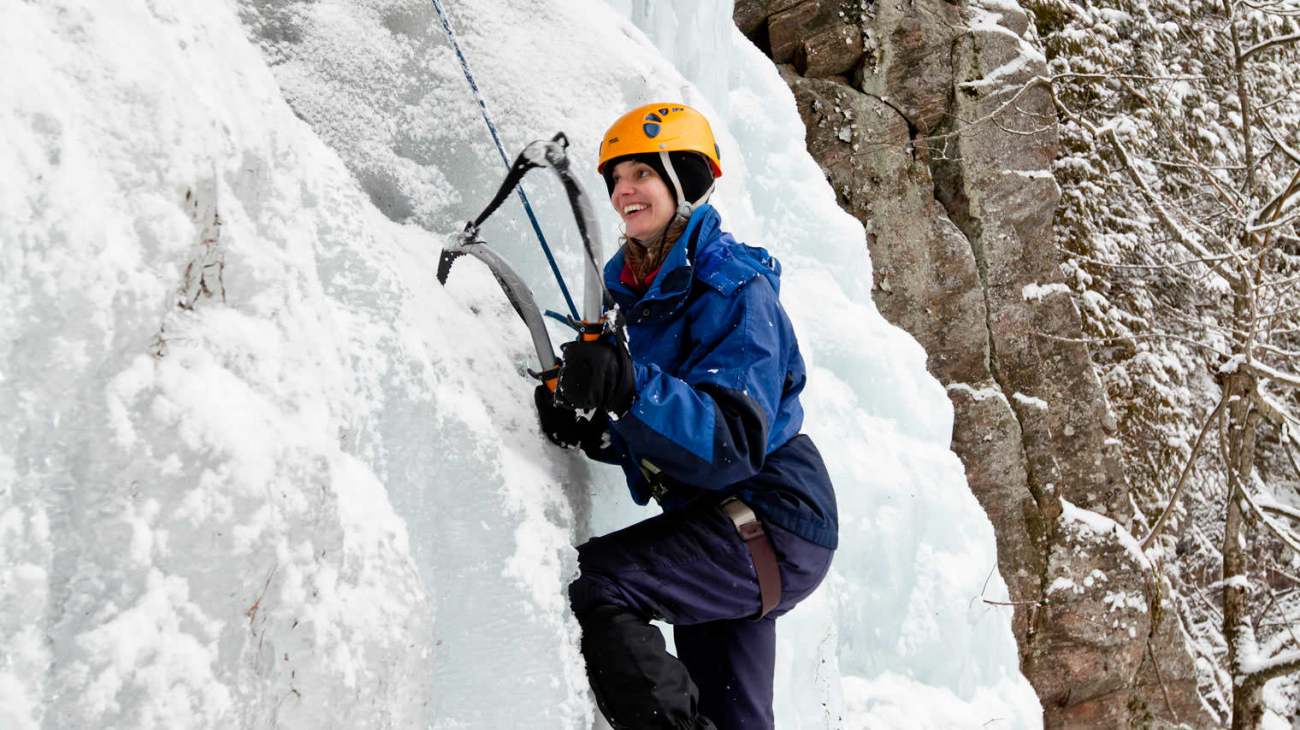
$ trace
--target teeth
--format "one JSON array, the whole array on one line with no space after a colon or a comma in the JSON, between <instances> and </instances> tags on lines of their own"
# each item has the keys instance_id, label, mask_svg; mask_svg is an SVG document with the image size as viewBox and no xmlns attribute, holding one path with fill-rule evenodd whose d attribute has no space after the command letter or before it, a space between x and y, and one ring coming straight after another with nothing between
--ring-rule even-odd
<instances>
[{"instance_id":1,"label":"teeth","mask_svg":"<svg viewBox=\"0 0 1300 730\"><path fill-rule=\"evenodd\" d=\"M632 204L627 206L622 210L625 215L642 210L647 208L649 206L642 204Z\"/></svg>"}]
</instances>

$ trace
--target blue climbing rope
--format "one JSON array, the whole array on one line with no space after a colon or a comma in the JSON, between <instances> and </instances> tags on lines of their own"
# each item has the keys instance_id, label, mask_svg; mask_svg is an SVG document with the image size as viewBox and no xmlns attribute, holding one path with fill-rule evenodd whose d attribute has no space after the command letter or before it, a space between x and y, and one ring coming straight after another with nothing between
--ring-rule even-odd
<instances>
[{"instance_id":1,"label":"blue climbing rope","mask_svg":"<svg viewBox=\"0 0 1300 730\"><path fill-rule=\"evenodd\" d=\"M434 7L458 57L463 72L469 84L505 166L510 170L511 164L486 104L485 99L474 79L467 60L452 29L441 0L432 0ZM574 319L579 319L578 311L573 301L567 286L524 191L521 183L516 190L567 304Z\"/></svg>"}]
</instances>

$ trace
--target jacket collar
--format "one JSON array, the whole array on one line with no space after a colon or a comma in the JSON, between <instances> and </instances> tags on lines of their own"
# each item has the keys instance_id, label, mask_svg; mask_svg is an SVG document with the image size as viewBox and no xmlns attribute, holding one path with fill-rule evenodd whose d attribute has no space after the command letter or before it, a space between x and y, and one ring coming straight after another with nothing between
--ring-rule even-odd
<instances>
[{"instance_id":1,"label":"jacket collar","mask_svg":"<svg viewBox=\"0 0 1300 730\"><path fill-rule=\"evenodd\" d=\"M646 293L638 298L637 293L621 281L621 275L625 265L625 257L622 247L609 261L603 270L606 286L617 303L625 309L640 307L654 301L684 299L691 286L692 275L691 271L697 250L701 245L706 246L717 238L720 227L720 216L711 205L705 204L695 210L681 236L677 239ZM670 310L677 308L675 301Z\"/></svg>"}]
</instances>

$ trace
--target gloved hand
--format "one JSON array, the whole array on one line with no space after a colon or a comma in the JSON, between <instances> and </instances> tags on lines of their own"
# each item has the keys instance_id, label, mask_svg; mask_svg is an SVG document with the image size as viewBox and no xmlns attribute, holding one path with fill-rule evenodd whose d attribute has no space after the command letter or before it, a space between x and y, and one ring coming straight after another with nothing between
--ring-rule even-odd
<instances>
[{"instance_id":1,"label":"gloved hand","mask_svg":"<svg viewBox=\"0 0 1300 730\"><path fill-rule=\"evenodd\" d=\"M551 442L565 449L580 447L589 458L608 463L616 463L617 457L609 432L608 417L604 412L592 411L589 419L568 406L556 405L553 392L543 383L537 387L534 395L540 423L544 433Z\"/></svg>"},{"instance_id":2,"label":"gloved hand","mask_svg":"<svg viewBox=\"0 0 1300 730\"><path fill-rule=\"evenodd\" d=\"M535 389L534 396L541 429L550 441L558 446L568 449L576 448L582 443L587 431L590 427L590 421L580 421L575 409L555 404L554 394L544 382Z\"/></svg>"},{"instance_id":3,"label":"gloved hand","mask_svg":"<svg viewBox=\"0 0 1300 730\"><path fill-rule=\"evenodd\" d=\"M562 362L557 378L556 402L577 409L598 409L618 416L628 412L635 393L635 373L631 357L624 347L605 340L590 341L572 341L562 345Z\"/></svg>"}]
</instances>

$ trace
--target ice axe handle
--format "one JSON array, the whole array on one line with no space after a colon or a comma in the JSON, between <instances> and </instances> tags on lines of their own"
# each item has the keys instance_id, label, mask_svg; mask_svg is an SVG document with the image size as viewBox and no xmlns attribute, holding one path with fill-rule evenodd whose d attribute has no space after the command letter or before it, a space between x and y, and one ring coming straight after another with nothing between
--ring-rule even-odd
<instances>
[{"instance_id":1,"label":"ice axe handle","mask_svg":"<svg viewBox=\"0 0 1300 730\"><path fill-rule=\"evenodd\" d=\"M603 318L595 322L581 321L568 317L569 324L579 333L578 340L586 342L593 342L602 338L606 333L607 326ZM528 374L535 379L545 383L550 390L554 393L557 387L559 371L564 361L557 359L555 366L541 371L527 370Z\"/></svg>"},{"instance_id":2,"label":"ice axe handle","mask_svg":"<svg viewBox=\"0 0 1300 730\"><path fill-rule=\"evenodd\" d=\"M568 324L579 333L579 341L592 342L607 336L616 344L626 347L626 335L619 309L615 308L605 312L598 321L579 320L569 317Z\"/></svg>"},{"instance_id":3,"label":"ice axe handle","mask_svg":"<svg viewBox=\"0 0 1300 730\"><path fill-rule=\"evenodd\" d=\"M606 331L605 323L603 319L593 322L584 320L580 321L571 319L570 324L576 329L579 334L579 340L586 342L593 342L598 340L603 337Z\"/></svg>"},{"instance_id":4,"label":"ice axe handle","mask_svg":"<svg viewBox=\"0 0 1300 730\"><path fill-rule=\"evenodd\" d=\"M554 367L541 371L527 370L528 374L535 379L545 383L548 388L552 393L556 392L558 381L558 373L563 361L558 361Z\"/></svg>"}]
</instances>

